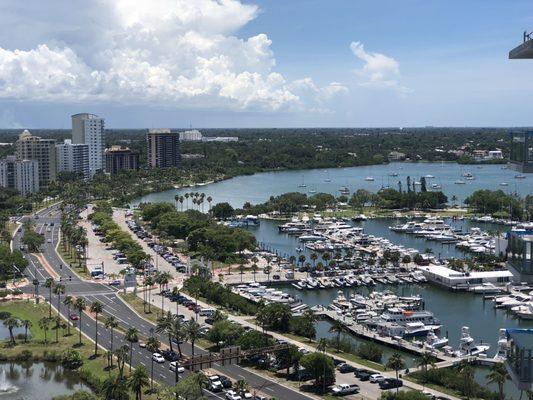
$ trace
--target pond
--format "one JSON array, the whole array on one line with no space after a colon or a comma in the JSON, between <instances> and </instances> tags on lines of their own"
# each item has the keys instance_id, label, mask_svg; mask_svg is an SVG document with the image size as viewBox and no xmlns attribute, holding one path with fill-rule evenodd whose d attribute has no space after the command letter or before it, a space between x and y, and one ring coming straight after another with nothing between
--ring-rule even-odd
<instances>
[{"instance_id":1,"label":"pond","mask_svg":"<svg viewBox=\"0 0 533 400\"><path fill-rule=\"evenodd\" d=\"M60 365L56 363L22 363L0 363L0 400L48 400L55 396L62 395L71 394L79 390L85 390L90 391L90 389L82 383L76 373L66 370Z\"/></svg>"}]
</instances>

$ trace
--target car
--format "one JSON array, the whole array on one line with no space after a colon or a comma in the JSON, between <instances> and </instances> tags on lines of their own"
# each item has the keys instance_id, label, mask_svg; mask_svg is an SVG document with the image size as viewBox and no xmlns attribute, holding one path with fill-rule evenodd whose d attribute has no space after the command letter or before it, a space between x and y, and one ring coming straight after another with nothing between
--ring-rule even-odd
<instances>
[{"instance_id":1,"label":"car","mask_svg":"<svg viewBox=\"0 0 533 400\"><path fill-rule=\"evenodd\" d=\"M158 363L163 363L165 362L165 358L159 353L153 353L152 358L152 360Z\"/></svg>"},{"instance_id":2,"label":"car","mask_svg":"<svg viewBox=\"0 0 533 400\"><path fill-rule=\"evenodd\" d=\"M217 392L222 391L223 387L223 386L218 375L211 375L209 376L208 377L208 387L210 391Z\"/></svg>"},{"instance_id":3,"label":"car","mask_svg":"<svg viewBox=\"0 0 533 400\"><path fill-rule=\"evenodd\" d=\"M259 395L255 395L253 399L254 400L268 400L267 397Z\"/></svg>"},{"instance_id":4,"label":"car","mask_svg":"<svg viewBox=\"0 0 533 400\"><path fill-rule=\"evenodd\" d=\"M338 366L338 371L343 374L346 373L350 373L355 372L356 368L349 364L345 363Z\"/></svg>"},{"instance_id":5,"label":"car","mask_svg":"<svg viewBox=\"0 0 533 400\"><path fill-rule=\"evenodd\" d=\"M361 374L366 374L370 375L374 373L366 369L362 368L356 368L354 372L354 376L358 378L359 378Z\"/></svg>"},{"instance_id":6,"label":"car","mask_svg":"<svg viewBox=\"0 0 533 400\"><path fill-rule=\"evenodd\" d=\"M227 400L242 400L241 396L238 395L235 391L231 390L230 390L226 392L226 396L225 396Z\"/></svg>"},{"instance_id":7,"label":"car","mask_svg":"<svg viewBox=\"0 0 533 400\"><path fill-rule=\"evenodd\" d=\"M372 383L378 383L386 379L385 376L384 376L380 374L372 374L371 376L370 374L369 381Z\"/></svg>"},{"instance_id":8,"label":"car","mask_svg":"<svg viewBox=\"0 0 533 400\"><path fill-rule=\"evenodd\" d=\"M120 280L114 280L110 282L107 284L110 286L120 286L121 282Z\"/></svg>"},{"instance_id":9,"label":"car","mask_svg":"<svg viewBox=\"0 0 533 400\"><path fill-rule=\"evenodd\" d=\"M175 372L177 367L177 373L183 373L185 370L185 368L177 363L177 361L174 361L170 362L170 370L174 372Z\"/></svg>"},{"instance_id":10,"label":"car","mask_svg":"<svg viewBox=\"0 0 533 400\"><path fill-rule=\"evenodd\" d=\"M140 340L138 344L140 348L146 348L146 343L142 341L141 342Z\"/></svg>"},{"instance_id":11,"label":"car","mask_svg":"<svg viewBox=\"0 0 533 400\"><path fill-rule=\"evenodd\" d=\"M403 386L403 381L400 379L391 378L387 378L379 383L379 387L384 390L389 389L398 388Z\"/></svg>"},{"instance_id":12,"label":"car","mask_svg":"<svg viewBox=\"0 0 533 400\"><path fill-rule=\"evenodd\" d=\"M369 381L370 377L372 374L367 372L363 372L359 374L358 377L360 381Z\"/></svg>"},{"instance_id":13,"label":"car","mask_svg":"<svg viewBox=\"0 0 533 400\"><path fill-rule=\"evenodd\" d=\"M166 360L174 362L179 360L179 356L176 352L169 350L164 350L162 353L163 356Z\"/></svg>"},{"instance_id":14,"label":"car","mask_svg":"<svg viewBox=\"0 0 533 400\"><path fill-rule=\"evenodd\" d=\"M253 395L250 392L246 391L241 393L241 398L243 399L247 399L251 400L253 399Z\"/></svg>"},{"instance_id":15,"label":"car","mask_svg":"<svg viewBox=\"0 0 533 400\"><path fill-rule=\"evenodd\" d=\"M355 384L340 384L334 387L333 387L331 391L333 396L342 396L359 393L360 390L359 385Z\"/></svg>"},{"instance_id":16,"label":"car","mask_svg":"<svg viewBox=\"0 0 533 400\"><path fill-rule=\"evenodd\" d=\"M48 239L47 242L48 243L52 243L52 239Z\"/></svg>"},{"instance_id":17,"label":"car","mask_svg":"<svg viewBox=\"0 0 533 400\"><path fill-rule=\"evenodd\" d=\"M77 313L71 313L70 316L70 320L75 321L77 321L79 318Z\"/></svg>"},{"instance_id":18,"label":"car","mask_svg":"<svg viewBox=\"0 0 533 400\"><path fill-rule=\"evenodd\" d=\"M219 375L219 379L224 389L231 389L233 384L232 385L232 381L227 377L222 375Z\"/></svg>"}]
</instances>

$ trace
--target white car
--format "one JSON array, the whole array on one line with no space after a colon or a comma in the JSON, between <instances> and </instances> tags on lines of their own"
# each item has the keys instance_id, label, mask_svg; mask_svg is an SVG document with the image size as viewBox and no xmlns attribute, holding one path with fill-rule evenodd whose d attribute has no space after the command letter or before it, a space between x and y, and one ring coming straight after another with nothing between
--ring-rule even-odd
<instances>
[{"instance_id":1,"label":"white car","mask_svg":"<svg viewBox=\"0 0 533 400\"><path fill-rule=\"evenodd\" d=\"M179 373L183 373L185 370L185 368L177 363L176 361L172 361L170 364L170 370L172 371L176 371L176 366L177 368L177 372Z\"/></svg>"},{"instance_id":2,"label":"white car","mask_svg":"<svg viewBox=\"0 0 533 400\"><path fill-rule=\"evenodd\" d=\"M230 390L226 392L226 399L229 400L242 400L241 396L238 395L235 391L231 390Z\"/></svg>"},{"instance_id":3,"label":"white car","mask_svg":"<svg viewBox=\"0 0 533 400\"><path fill-rule=\"evenodd\" d=\"M146 348L146 343L142 341L141 342L140 340L138 344L140 348Z\"/></svg>"},{"instance_id":4,"label":"white car","mask_svg":"<svg viewBox=\"0 0 533 400\"><path fill-rule=\"evenodd\" d=\"M374 374L369 377L369 381L372 383L378 383L386 379L385 378L383 375L379 374Z\"/></svg>"},{"instance_id":5,"label":"white car","mask_svg":"<svg viewBox=\"0 0 533 400\"><path fill-rule=\"evenodd\" d=\"M152 361L153 360L158 363L164 363L165 361L164 357L161 354L157 353L153 353L152 357Z\"/></svg>"},{"instance_id":6,"label":"white car","mask_svg":"<svg viewBox=\"0 0 533 400\"><path fill-rule=\"evenodd\" d=\"M242 394L242 398L245 399L253 399L253 395L249 392L245 392L243 393Z\"/></svg>"}]
</instances>

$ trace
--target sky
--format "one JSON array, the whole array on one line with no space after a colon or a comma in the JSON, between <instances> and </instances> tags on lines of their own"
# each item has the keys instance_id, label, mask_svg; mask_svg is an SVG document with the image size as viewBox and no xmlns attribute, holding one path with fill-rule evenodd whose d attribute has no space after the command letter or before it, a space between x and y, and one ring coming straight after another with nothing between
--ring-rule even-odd
<instances>
[{"instance_id":1,"label":"sky","mask_svg":"<svg viewBox=\"0 0 533 400\"><path fill-rule=\"evenodd\" d=\"M0 5L0 128L70 128L70 114L88 111L104 117L108 128L326 127L491 126L533 126L533 60L508 60L508 51L520 43L523 30L533 30L533 2L524 0L380 0L46 0L1 0Z\"/></svg>"}]
</instances>

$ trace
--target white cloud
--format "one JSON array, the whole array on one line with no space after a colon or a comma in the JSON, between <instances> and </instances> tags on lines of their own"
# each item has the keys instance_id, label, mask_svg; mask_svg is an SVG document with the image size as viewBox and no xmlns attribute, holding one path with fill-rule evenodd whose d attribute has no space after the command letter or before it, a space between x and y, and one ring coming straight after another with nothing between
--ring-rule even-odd
<instances>
[{"instance_id":1,"label":"white cloud","mask_svg":"<svg viewBox=\"0 0 533 400\"><path fill-rule=\"evenodd\" d=\"M367 52L364 48L363 44L359 42L351 42L350 48L354 55L365 63L362 68L355 70L356 75L360 78L359 84L363 86L381 88L391 88L403 93L411 91L399 83L400 73L399 63L393 58L380 53Z\"/></svg>"},{"instance_id":2,"label":"white cloud","mask_svg":"<svg viewBox=\"0 0 533 400\"><path fill-rule=\"evenodd\" d=\"M170 107L184 107L275 110L309 109L348 89L336 82L324 87L315 87L306 93L294 91L295 86L274 70L276 64L269 37L263 33L242 39L235 34L259 14L258 7L237 0L101 0L70 6L61 1L51 0L44 9L39 0L5 0L0 7L0 25L7 26L13 34L0 40L0 98L8 99L65 102L119 102L125 104L146 104Z\"/></svg>"}]
</instances>

